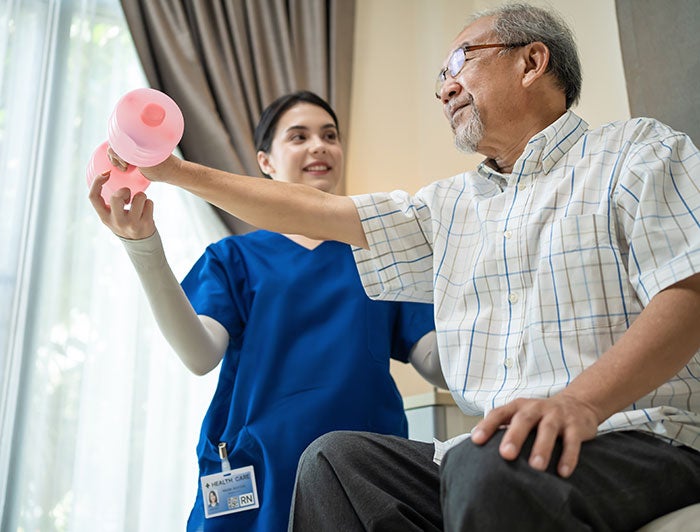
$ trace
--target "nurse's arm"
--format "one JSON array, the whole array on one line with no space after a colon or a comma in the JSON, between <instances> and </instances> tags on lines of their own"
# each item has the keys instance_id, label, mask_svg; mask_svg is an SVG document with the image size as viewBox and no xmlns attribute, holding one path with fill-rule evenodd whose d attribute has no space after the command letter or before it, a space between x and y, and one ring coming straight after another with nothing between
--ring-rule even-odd
<instances>
[{"instance_id":1,"label":"nurse's arm","mask_svg":"<svg viewBox=\"0 0 700 532\"><path fill-rule=\"evenodd\" d=\"M130 240L120 237L136 270L156 321L161 332L175 352L188 369L198 375L204 375L216 367L222 359L229 342L229 334L223 325L209 316L197 315L167 262L158 231L146 239Z\"/></svg>"},{"instance_id":2,"label":"nurse's arm","mask_svg":"<svg viewBox=\"0 0 700 532\"><path fill-rule=\"evenodd\" d=\"M117 236L121 239L136 270L156 321L165 338L185 365L195 374L202 375L216 367L223 357L229 341L228 331L221 324L210 317L197 315L167 262L160 237L153 218L154 204L143 192L135 194L128 209L125 204L131 199L128 189L120 189L111 196L107 205L102 197L103 185L109 180L109 172L95 177L90 188L89 199L102 222Z\"/></svg>"},{"instance_id":3,"label":"nurse's arm","mask_svg":"<svg viewBox=\"0 0 700 532\"><path fill-rule=\"evenodd\" d=\"M408 357L409 361L416 371L426 380L433 385L443 389L450 389L447 385L441 368L437 343L436 331L433 330L427 333L415 343L410 352Z\"/></svg>"},{"instance_id":4,"label":"nurse's arm","mask_svg":"<svg viewBox=\"0 0 700 532\"><path fill-rule=\"evenodd\" d=\"M161 181L181 187L254 226L283 234L298 234L319 240L334 240L365 248L369 247L356 208L350 197L329 194L306 185L238 175L210 168L170 156L166 161L154 167L140 169L147 179Z\"/></svg>"}]
</instances>

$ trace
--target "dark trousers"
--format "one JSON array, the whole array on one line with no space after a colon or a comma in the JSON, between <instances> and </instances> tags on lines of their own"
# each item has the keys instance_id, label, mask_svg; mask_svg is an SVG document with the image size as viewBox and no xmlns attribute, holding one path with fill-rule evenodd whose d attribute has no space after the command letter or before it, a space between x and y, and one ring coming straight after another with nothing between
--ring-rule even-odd
<instances>
[{"instance_id":1,"label":"dark trousers","mask_svg":"<svg viewBox=\"0 0 700 532\"><path fill-rule=\"evenodd\" d=\"M526 463L533 440L532 434L518 459L508 463L497 454L503 431L499 432L485 446L476 446L468 439L447 452L440 467L433 463L433 445L385 435L341 431L324 435L310 445L300 459L289 527L289 531L306 532L373 530L385 532L432 531L585 531L633 531L655 518L700 501L700 453L687 447L676 447L651 435L636 431L608 433L583 444L578 467L569 479L560 478L554 469L562 447L558 443L549 470L542 472L533 469Z\"/></svg>"}]
</instances>

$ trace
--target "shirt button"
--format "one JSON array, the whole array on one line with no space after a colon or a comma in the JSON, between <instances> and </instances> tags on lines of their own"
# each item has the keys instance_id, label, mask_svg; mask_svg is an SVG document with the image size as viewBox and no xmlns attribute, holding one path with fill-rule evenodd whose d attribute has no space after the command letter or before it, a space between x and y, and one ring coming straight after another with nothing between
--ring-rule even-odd
<instances>
[{"instance_id":1,"label":"shirt button","mask_svg":"<svg viewBox=\"0 0 700 532\"><path fill-rule=\"evenodd\" d=\"M512 368L514 364L513 359L511 358L506 358L504 362L505 367L508 368Z\"/></svg>"},{"instance_id":2,"label":"shirt button","mask_svg":"<svg viewBox=\"0 0 700 532\"><path fill-rule=\"evenodd\" d=\"M506 239L510 239L512 236L512 231L508 230L505 230L503 234Z\"/></svg>"},{"instance_id":3,"label":"shirt button","mask_svg":"<svg viewBox=\"0 0 700 532\"><path fill-rule=\"evenodd\" d=\"M520 191L524 191L527 187L528 185L525 183L519 183L518 186L518 190Z\"/></svg>"},{"instance_id":4,"label":"shirt button","mask_svg":"<svg viewBox=\"0 0 700 532\"><path fill-rule=\"evenodd\" d=\"M508 301L511 303L515 303L517 302L519 298L517 293L513 292L508 295Z\"/></svg>"}]
</instances>

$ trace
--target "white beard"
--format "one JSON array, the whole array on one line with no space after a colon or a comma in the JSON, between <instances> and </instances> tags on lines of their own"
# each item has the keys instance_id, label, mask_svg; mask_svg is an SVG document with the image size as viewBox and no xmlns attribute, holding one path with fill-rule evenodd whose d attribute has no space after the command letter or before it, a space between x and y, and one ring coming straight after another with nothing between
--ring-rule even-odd
<instances>
[{"instance_id":1,"label":"white beard","mask_svg":"<svg viewBox=\"0 0 700 532\"><path fill-rule=\"evenodd\" d=\"M471 108L471 115L465 124L457 129L453 128L456 131L454 141L456 148L465 153L469 154L477 152L478 145L482 140L484 132L484 126L479 113L478 109L472 101Z\"/></svg>"}]
</instances>

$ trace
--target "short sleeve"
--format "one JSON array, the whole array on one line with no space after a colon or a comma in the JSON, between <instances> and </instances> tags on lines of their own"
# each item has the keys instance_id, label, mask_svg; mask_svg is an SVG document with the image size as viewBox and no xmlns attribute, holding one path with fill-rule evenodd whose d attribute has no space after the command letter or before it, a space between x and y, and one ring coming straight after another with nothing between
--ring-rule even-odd
<instances>
[{"instance_id":1,"label":"short sleeve","mask_svg":"<svg viewBox=\"0 0 700 532\"><path fill-rule=\"evenodd\" d=\"M656 123L662 133L645 142L631 152L622 171L616 191L616 201L620 226L629 249L628 267L630 280L640 298L645 305L660 291L700 271L700 171L700 155L697 149L686 135L675 132Z\"/></svg>"},{"instance_id":2,"label":"short sleeve","mask_svg":"<svg viewBox=\"0 0 700 532\"><path fill-rule=\"evenodd\" d=\"M397 300L432 303L433 299L433 271L432 228L429 208L426 204L402 191L355 196L351 196L358 210L370 249L352 248L362 283L368 296L374 299Z\"/></svg>"},{"instance_id":3,"label":"short sleeve","mask_svg":"<svg viewBox=\"0 0 700 532\"><path fill-rule=\"evenodd\" d=\"M243 331L247 307L245 303L247 289L240 257L237 252L215 244L207 248L182 281L181 285L197 314L209 316L223 325L227 330L232 339L239 338Z\"/></svg>"},{"instance_id":4,"label":"short sleeve","mask_svg":"<svg viewBox=\"0 0 700 532\"><path fill-rule=\"evenodd\" d=\"M408 362L408 356L415 343L426 334L435 329L433 305L420 303L396 303L401 306L398 313L391 357L404 363Z\"/></svg>"}]
</instances>

